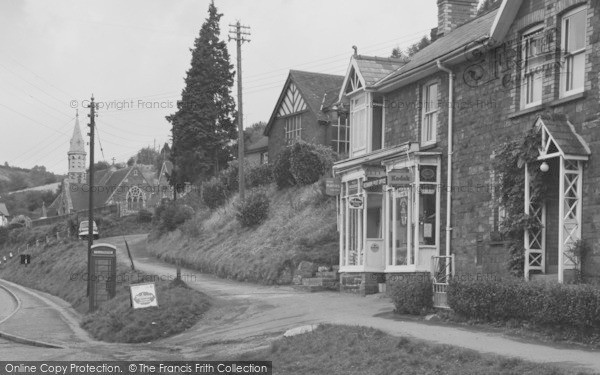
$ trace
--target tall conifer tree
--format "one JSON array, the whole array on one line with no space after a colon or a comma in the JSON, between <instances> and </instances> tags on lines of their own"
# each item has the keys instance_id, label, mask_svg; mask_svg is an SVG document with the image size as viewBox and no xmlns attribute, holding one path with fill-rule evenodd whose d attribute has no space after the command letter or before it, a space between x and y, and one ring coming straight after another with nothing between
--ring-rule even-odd
<instances>
[{"instance_id":1,"label":"tall conifer tree","mask_svg":"<svg viewBox=\"0 0 600 375\"><path fill-rule=\"evenodd\" d=\"M199 37L195 39L190 69L186 72L185 87L175 113L165 118L171 123L173 141L170 157L175 167L171 179L171 184L181 184L185 182L198 182L216 173L230 159L228 143L237 137L235 121L235 103L231 95L231 90L234 80L234 73L225 41L221 40L219 22L222 16L212 1L208 11L208 16L201 28Z\"/></svg>"}]
</instances>

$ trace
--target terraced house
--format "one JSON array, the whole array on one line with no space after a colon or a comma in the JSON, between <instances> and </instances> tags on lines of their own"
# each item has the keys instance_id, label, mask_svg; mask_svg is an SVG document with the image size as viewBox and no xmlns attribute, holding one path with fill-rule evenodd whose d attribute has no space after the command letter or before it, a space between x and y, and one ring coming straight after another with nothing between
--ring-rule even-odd
<instances>
[{"instance_id":1,"label":"terraced house","mask_svg":"<svg viewBox=\"0 0 600 375\"><path fill-rule=\"evenodd\" d=\"M339 218L341 288L373 294L386 275L434 274L453 265L455 274L475 276L505 274L508 251L505 244L494 236L501 218L496 189L499 177L492 166L495 152L502 143L523 138L533 127L541 143L536 159L542 164L547 192L543 201L532 202L530 191L531 164L523 168L526 182L523 210L540 224L524 234L524 274L526 278L540 277L563 282L571 279L575 261L566 255L579 239L585 240L594 252L583 267L588 275L600 276L600 161L593 155L600 152L600 2L588 0L503 0L498 9L476 16L478 0L438 0L438 28L434 42L413 56L407 63L357 55L352 56L339 98L350 101L350 158L334 164L334 174L342 180ZM444 277L437 274L440 290L438 303L443 304Z\"/></svg>"}]
</instances>

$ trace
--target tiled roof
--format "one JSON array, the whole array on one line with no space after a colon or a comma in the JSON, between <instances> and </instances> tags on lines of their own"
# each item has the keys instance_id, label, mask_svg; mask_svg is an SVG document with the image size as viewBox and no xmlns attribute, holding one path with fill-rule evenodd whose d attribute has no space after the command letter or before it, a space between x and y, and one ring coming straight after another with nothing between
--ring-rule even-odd
<instances>
[{"instance_id":1,"label":"tiled roof","mask_svg":"<svg viewBox=\"0 0 600 375\"><path fill-rule=\"evenodd\" d=\"M371 56L358 55L354 57L357 63L361 75L365 81L366 86L372 86L380 80L405 65L406 61L401 59L377 57Z\"/></svg>"},{"instance_id":2,"label":"tiled roof","mask_svg":"<svg viewBox=\"0 0 600 375\"><path fill-rule=\"evenodd\" d=\"M334 90L338 92L343 83L344 77L339 75L334 75L301 71L295 70L290 70L290 75L297 88L298 88L307 104L310 108L317 116L322 118L321 108L326 106L327 103L331 103L337 99L337 97L328 93Z\"/></svg>"},{"instance_id":3,"label":"tiled roof","mask_svg":"<svg viewBox=\"0 0 600 375\"><path fill-rule=\"evenodd\" d=\"M590 154L589 150L580 138L575 132L573 127L568 121L565 115L557 114L552 115L543 115L539 118L550 134L555 140L557 145L565 155L586 156Z\"/></svg>"},{"instance_id":4,"label":"tiled roof","mask_svg":"<svg viewBox=\"0 0 600 375\"><path fill-rule=\"evenodd\" d=\"M448 54L466 46L473 42L485 37L489 37L492 25L497 14L497 9L472 20L448 33L414 55L407 64L403 66L378 83L378 87L405 73L418 68L426 64L434 61Z\"/></svg>"}]
</instances>

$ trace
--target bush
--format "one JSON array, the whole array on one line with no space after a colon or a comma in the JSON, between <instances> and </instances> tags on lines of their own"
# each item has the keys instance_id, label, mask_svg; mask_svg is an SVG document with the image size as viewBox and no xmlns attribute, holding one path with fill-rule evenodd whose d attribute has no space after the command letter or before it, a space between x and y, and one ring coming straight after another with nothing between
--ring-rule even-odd
<instances>
[{"instance_id":1,"label":"bush","mask_svg":"<svg viewBox=\"0 0 600 375\"><path fill-rule=\"evenodd\" d=\"M166 231L173 231L182 224L193 217L194 212L192 208L186 205L179 205L174 202L168 202L158 207L155 217L160 216L155 222L158 226L159 231L163 232Z\"/></svg>"},{"instance_id":2,"label":"bush","mask_svg":"<svg viewBox=\"0 0 600 375\"><path fill-rule=\"evenodd\" d=\"M433 307L433 295L431 279L426 275L411 276L401 277L397 280L390 281L390 295L395 306L395 312L401 314L408 314L417 315L425 313Z\"/></svg>"},{"instance_id":3,"label":"bush","mask_svg":"<svg viewBox=\"0 0 600 375\"><path fill-rule=\"evenodd\" d=\"M291 147L286 147L280 152L275 161L273 167L273 177L279 189L282 189L287 187L294 186L296 183L295 179L290 170L291 166L290 165Z\"/></svg>"},{"instance_id":4,"label":"bush","mask_svg":"<svg viewBox=\"0 0 600 375\"><path fill-rule=\"evenodd\" d=\"M260 190L256 192L253 192L242 202L238 204L236 216L241 225L245 227L248 227L260 224L268 217L269 205L269 200L266 194Z\"/></svg>"},{"instance_id":5,"label":"bush","mask_svg":"<svg viewBox=\"0 0 600 375\"><path fill-rule=\"evenodd\" d=\"M315 146L307 143L298 142L293 145L289 160L290 166L290 171L297 183L303 185L308 185L318 181L318 180L324 172L324 167L318 152L316 151Z\"/></svg>"},{"instance_id":6,"label":"bush","mask_svg":"<svg viewBox=\"0 0 600 375\"><path fill-rule=\"evenodd\" d=\"M138 222L143 223L148 223L152 222L153 216L152 212L149 212L151 211L145 209L141 209L138 213L137 218Z\"/></svg>"},{"instance_id":7,"label":"bush","mask_svg":"<svg viewBox=\"0 0 600 375\"><path fill-rule=\"evenodd\" d=\"M238 191L239 185L239 181L238 177L239 173L239 162L236 160L230 162L227 169L220 171L217 179L219 180L224 190L225 195L229 196Z\"/></svg>"},{"instance_id":8,"label":"bush","mask_svg":"<svg viewBox=\"0 0 600 375\"><path fill-rule=\"evenodd\" d=\"M202 184L202 199L205 205L211 209L214 209L224 204L227 200L229 193L226 186L218 179L214 178Z\"/></svg>"},{"instance_id":9,"label":"bush","mask_svg":"<svg viewBox=\"0 0 600 375\"><path fill-rule=\"evenodd\" d=\"M3 226L1 227L0 228L0 246L1 246L7 243L9 238L9 231L7 227Z\"/></svg>"},{"instance_id":10,"label":"bush","mask_svg":"<svg viewBox=\"0 0 600 375\"><path fill-rule=\"evenodd\" d=\"M485 321L507 321L513 319L546 326L562 325L582 329L600 329L600 289L589 285L569 285L559 284L549 285L527 282L515 279L507 280L479 280L461 281L453 280L450 284L448 292L448 304L457 313L465 317Z\"/></svg>"},{"instance_id":11,"label":"bush","mask_svg":"<svg viewBox=\"0 0 600 375\"><path fill-rule=\"evenodd\" d=\"M248 188L253 188L270 184L273 180L273 176L272 169L271 165L267 164L260 164L262 165L252 166L245 170L245 183Z\"/></svg>"}]
</instances>

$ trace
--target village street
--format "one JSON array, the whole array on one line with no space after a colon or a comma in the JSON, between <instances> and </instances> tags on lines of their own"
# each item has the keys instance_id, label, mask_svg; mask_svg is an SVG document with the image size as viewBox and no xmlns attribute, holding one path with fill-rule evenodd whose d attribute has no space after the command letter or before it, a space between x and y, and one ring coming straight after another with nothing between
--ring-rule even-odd
<instances>
[{"instance_id":1,"label":"village street","mask_svg":"<svg viewBox=\"0 0 600 375\"><path fill-rule=\"evenodd\" d=\"M377 296L362 297L332 292L308 293L297 291L290 287L264 286L225 280L183 269L182 276L190 286L211 296L213 306L205 318L193 328L181 334L158 342L134 345L101 343L93 340L77 325L77 315L64 301L43 293L32 294L27 289L2 281L3 285L17 295L21 302L21 308L7 322L0 324L0 331L56 345L62 348L44 348L10 344L0 339L0 356L17 360L30 359L33 354L37 359L80 360L205 359L224 358L265 346L291 328L320 323L328 323L371 326L397 336L409 336L433 342L454 345L479 351L568 366L580 366L600 373L600 353L575 349L562 345L549 346L514 340L495 333L448 327L412 320L403 320L393 316L392 305L388 299ZM128 262L123 239L130 244L136 268L166 278L175 276L175 267L152 258L145 252L145 234L101 240L118 245L120 262ZM13 306L9 295L0 288L0 306ZM8 309L4 307L0 314L9 315ZM27 320L27 325L10 323Z\"/></svg>"}]
</instances>

